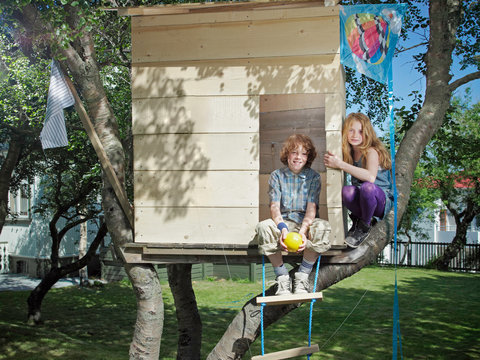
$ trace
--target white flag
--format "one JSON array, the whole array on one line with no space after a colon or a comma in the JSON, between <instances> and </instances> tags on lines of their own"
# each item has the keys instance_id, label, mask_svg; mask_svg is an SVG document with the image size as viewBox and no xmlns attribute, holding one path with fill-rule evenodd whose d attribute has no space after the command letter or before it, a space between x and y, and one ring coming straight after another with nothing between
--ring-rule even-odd
<instances>
[{"instance_id":1,"label":"white flag","mask_svg":"<svg viewBox=\"0 0 480 360\"><path fill-rule=\"evenodd\" d=\"M48 95L46 116L43 128L40 134L40 138L43 149L67 146L68 142L63 109L74 105L75 100L64 78L57 61L52 60L51 67L51 74Z\"/></svg>"}]
</instances>

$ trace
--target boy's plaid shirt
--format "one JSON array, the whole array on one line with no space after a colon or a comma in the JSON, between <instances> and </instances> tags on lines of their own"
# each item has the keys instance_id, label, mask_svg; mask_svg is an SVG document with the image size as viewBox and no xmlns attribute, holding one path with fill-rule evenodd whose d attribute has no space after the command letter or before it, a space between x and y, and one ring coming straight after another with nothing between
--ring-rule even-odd
<instances>
[{"instance_id":1,"label":"boy's plaid shirt","mask_svg":"<svg viewBox=\"0 0 480 360\"><path fill-rule=\"evenodd\" d=\"M276 170L271 173L269 181L269 194L271 202L280 202L280 208L282 216L285 220L291 220L299 224L303 221L308 202L312 202L316 204L318 209L319 196L321 187L321 179L319 174L310 168L305 168L297 175L290 171L288 167Z\"/></svg>"}]
</instances>

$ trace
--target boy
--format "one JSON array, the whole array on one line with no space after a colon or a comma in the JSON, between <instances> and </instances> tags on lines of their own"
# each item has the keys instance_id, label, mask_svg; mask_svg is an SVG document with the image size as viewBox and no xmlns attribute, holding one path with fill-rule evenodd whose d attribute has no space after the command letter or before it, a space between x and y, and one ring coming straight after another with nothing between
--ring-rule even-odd
<instances>
[{"instance_id":1,"label":"boy","mask_svg":"<svg viewBox=\"0 0 480 360\"><path fill-rule=\"evenodd\" d=\"M282 295L291 293L292 287L291 281L281 253L282 249L287 252L287 247L283 242L289 231L296 231L301 235L303 241L298 250L299 253L303 251L303 259L299 269L295 274L294 293L309 293L308 277L320 253L327 251L330 247L329 236L331 227L327 221L316 218L321 184L321 179L319 174L310 168L317 154L311 139L307 135L294 134L287 139L281 151L280 158L286 168L278 169L271 173L269 181L270 210L271 218L260 222L256 228L256 236L259 246L260 252L268 257L274 268L278 286L276 295Z\"/></svg>"}]
</instances>

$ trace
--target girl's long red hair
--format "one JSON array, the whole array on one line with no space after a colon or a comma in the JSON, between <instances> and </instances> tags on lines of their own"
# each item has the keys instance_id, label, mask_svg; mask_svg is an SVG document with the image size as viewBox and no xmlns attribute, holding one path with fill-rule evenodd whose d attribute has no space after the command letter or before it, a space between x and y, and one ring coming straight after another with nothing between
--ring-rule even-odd
<instances>
[{"instance_id":1,"label":"girl's long red hair","mask_svg":"<svg viewBox=\"0 0 480 360\"><path fill-rule=\"evenodd\" d=\"M368 149L372 148L376 150L379 156L379 163L382 168L387 170L392 168L390 155L381 141L377 136L369 118L362 113L350 113L345 120L342 131L342 152L344 161L350 164L353 164L353 149L348 140L348 132L354 121L358 121L362 125L363 141L359 148L362 155L362 166L365 168Z\"/></svg>"}]
</instances>

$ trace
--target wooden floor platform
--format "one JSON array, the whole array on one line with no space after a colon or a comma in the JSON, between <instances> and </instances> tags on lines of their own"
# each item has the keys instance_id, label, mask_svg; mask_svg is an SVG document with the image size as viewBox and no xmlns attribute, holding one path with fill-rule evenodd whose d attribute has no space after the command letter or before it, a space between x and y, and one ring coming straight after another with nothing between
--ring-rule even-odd
<instances>
[{"instance_id":1,"label":"wooden floor platform","mask_svg":"<svg viewBox=\"0 0 480 360\"><path fill-rule=\"evenodd\" d=\"M128 263L146 263L161 264L184 263L220 263L239 264L262 263L262 258L256 246L243 246L228 244L208 244L202 247L198 245L173 243L169 244L135 243L130 243L125 245L122 251L123 260ZM334 248L322 254L322 263L355 263L349 256L350 249L342 247L340 248ZM301 254L294 254L285 252L284 254L287 258L286 262L301 262L302 257Z\"/></svg>"},{"instance_id":2,"label":"wooden floor platform","mask_svg":"<svg viewBox=\"0 0 480 360\"><path fill-rule=\"evenodd\" d=\"M286 350L271 353L252 357L252 360L274 360L287 359L295 357L314 353L319 351L319 347L316 343L314 345L302 347L294 348Z\"/></svg>"}]
</instances>

